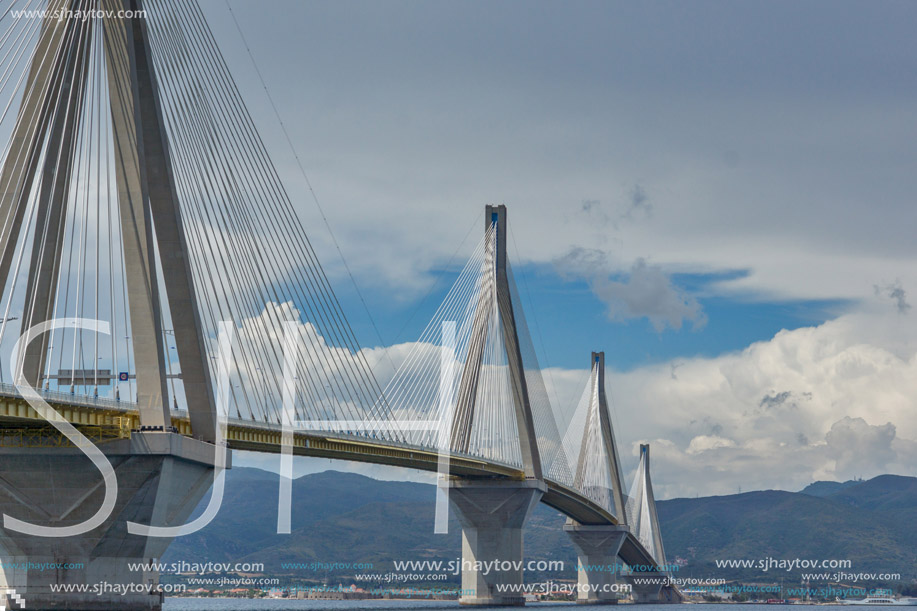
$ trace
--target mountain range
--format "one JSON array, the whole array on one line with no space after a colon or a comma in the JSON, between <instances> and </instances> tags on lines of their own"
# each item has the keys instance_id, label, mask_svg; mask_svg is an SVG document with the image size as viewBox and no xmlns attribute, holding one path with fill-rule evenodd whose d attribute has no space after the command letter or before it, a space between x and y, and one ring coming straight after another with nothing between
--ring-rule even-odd
<instances>
[{"instance_id":1,"label":"mountain range","mask_svg":"<svg viewBox=\"0 0 917 611\"><path fill-rule=\"evenodd\" d=\"M371 563L375 573L390 571L395 560L451 560L461 556L460 526L452 515L448 535L433 534L435 487L427 484L377 480L351 473L330 471L302 476L293 482L292 531L290 535L276 535L278 475L248 467L229 470L223 504L217 517L201 531L175 540L164 558L164 562L262 562L267 573L306 579L344 578L361 571L289 568L292 563ZM798 492L768 490L729 495L657 501L657 507L668 561L682 564L679 575L750 580L798 580L800 574L718 567L715 561L733 559L851 559L847 573L900 573L904 582L913 581L917 574L917 478L885 475L865 481L817 482ZM526 558L564 560L569 575L551 574L552 578L572 577L576 554L561 528L566 518L546 505L539 505L525 526Z\"/></svg>"}]
</instances>

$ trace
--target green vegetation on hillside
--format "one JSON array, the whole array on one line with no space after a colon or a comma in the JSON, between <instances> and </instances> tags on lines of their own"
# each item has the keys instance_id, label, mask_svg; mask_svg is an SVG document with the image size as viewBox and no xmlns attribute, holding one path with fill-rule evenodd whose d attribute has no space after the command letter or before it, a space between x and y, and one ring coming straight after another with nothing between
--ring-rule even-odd
<instances>
[{"instance_id":1,"label":"green vegetation on hillside","mask_svg":"<svg viewBox=\"0 0 917 611\"><path fill-rule=\"evenodd\" d=\"M237 468L229 471L223 505L214 522L198 533L175 540L164 561L263 562L267 573L321 581L347 578L360 571L289 569L287 563L372 563L374 574L391 571L395 560L454 560L461 555L460 527L453 516L448 535L433 534L434 486L416 483L380 481L354 474L329 471L298 478L293 485L292 535L276 535L278 476L255 469ZM669 562L685 562L678 575L706 578L799 582L800 571L786 572L719 568L715 561L734 559L851 559L853 564L846 572L902 573L902 583L912 581L917 573L917 521L917 479L891 475L833 486L822 482L801 492L759 491L733 495L661 501L657 505ZM562 529L565 518L547 506L539 505L526 527L526 558L564 560L569 574L532 575L528 578L573 578L574 551Z\"/></svg>"}]
</instances>

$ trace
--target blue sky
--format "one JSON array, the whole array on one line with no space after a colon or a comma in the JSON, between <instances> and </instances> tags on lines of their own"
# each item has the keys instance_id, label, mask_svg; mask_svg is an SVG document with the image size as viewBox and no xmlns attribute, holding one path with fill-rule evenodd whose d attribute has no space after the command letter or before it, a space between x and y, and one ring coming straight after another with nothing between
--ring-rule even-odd
<instances>
[{"instance_id":1,"label":"blue sky","mask_svg":"<svg viewBox=\"0 0 917 611\"><path fill-rule=\"evenodd\" d=\"M917 5L907 2L504 2L473 5L438 2L277 3L283 21L249 3L231 2L260 71L381 336L374 331L303 181L223 2L204 3L214 29L314 242L364 346L409 342L418 336L477 240L484 204L506 203L511 231L510 253L536 347L558 397L576 397L589 351L605 350L625 464L642 441L653 444L660 497L774 487L799 490L814 479L841 479L887 472L911 473L917 450L914 410L917 334L908 296L917 279L916 205L917 43L912 31Z\"/></svg>"},{"instance_id":2,"label":"blue sky","mask_svg":"<svg viewBox=\"0 0 917 611\"><path fill-rule=\"evenodd\" d=\"M484 204L507 204L512 241L510 252L537 350L560 397L576 397L589 351L605 349L618 420L616 434L628 457L641 441L653 443L660 496L770 487L800 489L813 480L911 471L917 450L915 327L909 299L917 278L916 206L917 42L913 34L917 5L910 2L819 1L583 2L275 2L272 7L229 1L290 140L290 148L224 2L204 2L210 23L358 336L365 346L410 342L418 336L478 239ZM377 336L340 260L336 239L378 328ZM316 206L295 161L299 156L322 210ZM322 212L335 234L326 233Z\"/></svg>"},{"instance_id":3,"label":"blue sky","mask_svg":"<svg viewBox=\"0 0 917 611\"><path fill-rule=\"evenodd\" d=\"M911 304L917 279L917 172L917 36L917 3L900 1L829 0L744 2L506 0L486 3L404 0L334 2L202 0L207 20L281 180L371 364L386 351L407 354L481 236L483 206L502 203L508 207L510 260L550 393L567 406L580 394L590 351L605 350L623 456L633 458L640 443L651 442L661 496L769 487L801 488L814 479L841 479L890 472L910 473L917 459L917 330ZM261 270L268 282L289 282L291 262L272 250ZM260 332L260 320L295 314L286 303L268 316L246 309L236 322ZM199 192L214 205L225 204L220 189ZM222 263L246 252L216 250ZM200 140L223 157L233 150ZM215 229L198 217L197 231ZM264 223L265 232L290 228Z\"/></svg>"},{"instance_id":4,"label":"blue sky","mask_svg":"<svg viewBox=\"0 0 917 611\"><path fill-rule=\"evenodd\" d=\"M908 26L916 10L910 3L807 3L651 2L504 2L466 11L451 3L396 2L277 3L271 12L244 2L231 3L245 40L350 267L388 341L455 254L458 262L469 254L484 203L506 203L513 232L512 256L545 301L546 317L560 306L560 294L584 315L601 318L602 298L590 308L575 277L594 283L596 274L580 263L596 264L607 277L624 283L639 260L672 280L672 294L697 301L708 322L700 331L646 329L636 312L605 324L619 341L649 344L630 361L731 351L781 330L828 319L846 304L870 298L874 286L908 280L914 248L908 227L917 222L910 200L917 185L909 167L916 151L907 126L914 125L912 59L917 53ZM336 252L224 2L203 3L213 28L321 257L351 312L360 312ZM556 278L558 263L578 253L587 255L562 273L571 283ZM620 287L606 287L620 299Z\"/></svg>"},{"instance_id":5,"label":"blue sky","mask_svg":"<svg viewBox=\"0 0 917 611\"><path fill-rule=\"evenodd\" d=\"M591 350L605 350L607 366L624 371L637 367L699 356L710 357L743 349L753 342L770 340L777 332L823 323L851 306L844 300L757 301L746 298L731 298L710 294L698 298L706 320L696 325L688 323L681 329L658 329L646 318L611 320L608 306L593 293L586 281L562 278L553 266L529 264L513 269L529 329L542 367L584 368ZM363 305L349 277L338 282L338 293L348 308L348 317L362 345L371 346L409 342L418 338L458 274L454 269L431 270L432 279L428 290L411 302L392 301L384 290L360 290L370 312ZM675 274L672 283L691 293L703 294L710 283L742 273L730 274Z\"/></svg>"}]
</instances>

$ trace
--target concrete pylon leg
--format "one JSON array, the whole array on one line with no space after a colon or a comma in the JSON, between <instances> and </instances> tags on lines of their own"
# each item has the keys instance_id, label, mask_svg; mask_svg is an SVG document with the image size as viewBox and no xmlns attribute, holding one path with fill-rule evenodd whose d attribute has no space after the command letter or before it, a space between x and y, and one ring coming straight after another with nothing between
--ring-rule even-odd
<instances>
[{"instance_id":1,"label":"concrete pylon leg","mask_svg":"<svg viewBox=\"0 0 917 611\"><path fill-rule=\"evenodd\" d=\"M666 585L661 588L658 598L658 603L675 604L679 604L684 602L684 597L678 589L672 585Z\"/></svg>"},{"instance_id":2,"label":"concrete pylon leg","mask_svg":"<svg viewBox=\"0 0 917 611\"><path fill-rule=\"evenodd\" d=\"M632 584L632 595L634 603L643 604L653 604L663 602L660 595L665 580L664 576L659 576L658 580L653 580L651 575L640 575L641 583L633 583L633 579L630 580Z\"/></svg>"},{"instance_id":3,"label":"concrete pylon leg","mask_svg":"<svg viewBox=\"0 0 917 611\"><path fill-rule=\"evenodd\" d=\"M672 585L669 578L665 575L655 574L655 583L645 583L653 579L654 575L640 575L642 583L638 584L634 583L632 587L632 594L634 603L655 604L675 604L684 602L684 597L677 587Z\"/></svg>"},{"instance_id":4,"label":"concrete pylon leg","mask_svg":"<svg viewBox=\"0 0 917 611\"><path fill-rule=\"evenodd\" d=\"M660 602L660 592L663 586L659 585L650 585L642 584L640 585L634 585L632 591L633 601L637 604L655 604Z\"/></svg>"},{"instance_id":5,"label":"concrete pylon leg","mask_svg":"<svg viewBox=\"0 0 917 611\"><path fill-rule=\"evenodd\" d=\"M159 588L159 571L132 565L159 561L172 539L131 535L126 530L127 521L160 526L182 525L213 483L214 446L172 433L134 433L132 437L100 446L115 470L119 486L116 506L106 523L81 536L44 538L0 528L0 552L4 564L0 570L0 592L5 593L9 587L24 597L27 609L62 609L86 611L106 609L161 610L163 594ZM8 448L0 454L0 512L34 524L59 526L76 525L95 513L105 492L101 474L77 448ZM7 602L6 608L20 608Z\"/></svg>"},{"instance_id":6,"label":"concrete pylon leg","mask_svg":"<svg viewBox=\"0 0 917 611\"><path fill-rule=\"evenodd\" d=\"M564 527L577 552L578 562L577 572L578 576L577 602L583 604L616 604L618 599L617 592L618 554L629 531L626 526L606 525L581 525L571 520Z\"/></svg>"},{"instance_id":7,"label":"concrete pylon leg","mask_svg":"<svg viewBox=\"0 0 917 611\"><path fill-rule=\"evenodd\" d=\"M527 518L546 490L546 486L538 480L515 481L507 480L480 481L476 480L452 480L449 497L462 525L462 593L460 603L466 605L499 606L524 605L524 594L518 589L506 591L523 585L523 527Z\"/></svg>"}]
</instances>

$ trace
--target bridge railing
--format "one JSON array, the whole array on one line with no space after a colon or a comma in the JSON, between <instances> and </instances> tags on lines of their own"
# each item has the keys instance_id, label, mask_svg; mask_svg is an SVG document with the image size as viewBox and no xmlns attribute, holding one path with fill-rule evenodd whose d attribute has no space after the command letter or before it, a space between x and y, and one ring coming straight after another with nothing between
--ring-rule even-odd
<instances>
[{"instance_id":1,"label":"bridge railing","mask_svg":"<svg viewBox=\"0 0 917 611\"><path fill-rule=\"evenodd\" d=\"M126 413L138 411L138 406L134 401L119 400L83 394L41 389L35 389L42 398L50 404L67 405L122 412ZM351 440L361 443L368 442L422 452L431 452L430 447L403 441L395 442L383 439L374 439L334 429L334 421L330 420L327 426L295 427L295 433L326 436L339 440ZM281 433L284 427L278 423L248 420L241 418L231 417L226 420L228 426L274 433ZM0 397L23 400L22 394L16 386L8 383L0 383ZM449 455L478 461L482 460L480 456L450 450ZM507 470L516 470L517 466L489 458L489 463ZM188 418L188 411L170 409L172 418Z\"/></svg>"},{"instance_id":2,"label":"bridge railing","mask_svg":"<svg viewBox=\"0 0 917 611\"><path fill-rule=\"evenodd\" d=\"M66 403L86 407L129 411L138 409L137 405L132 402L102 397L44 389L34 389L47 402ZM7 383L0 383L0 395L15 398L22 398L22 394L15 385Z\"/></svg>"}]
</instances>

